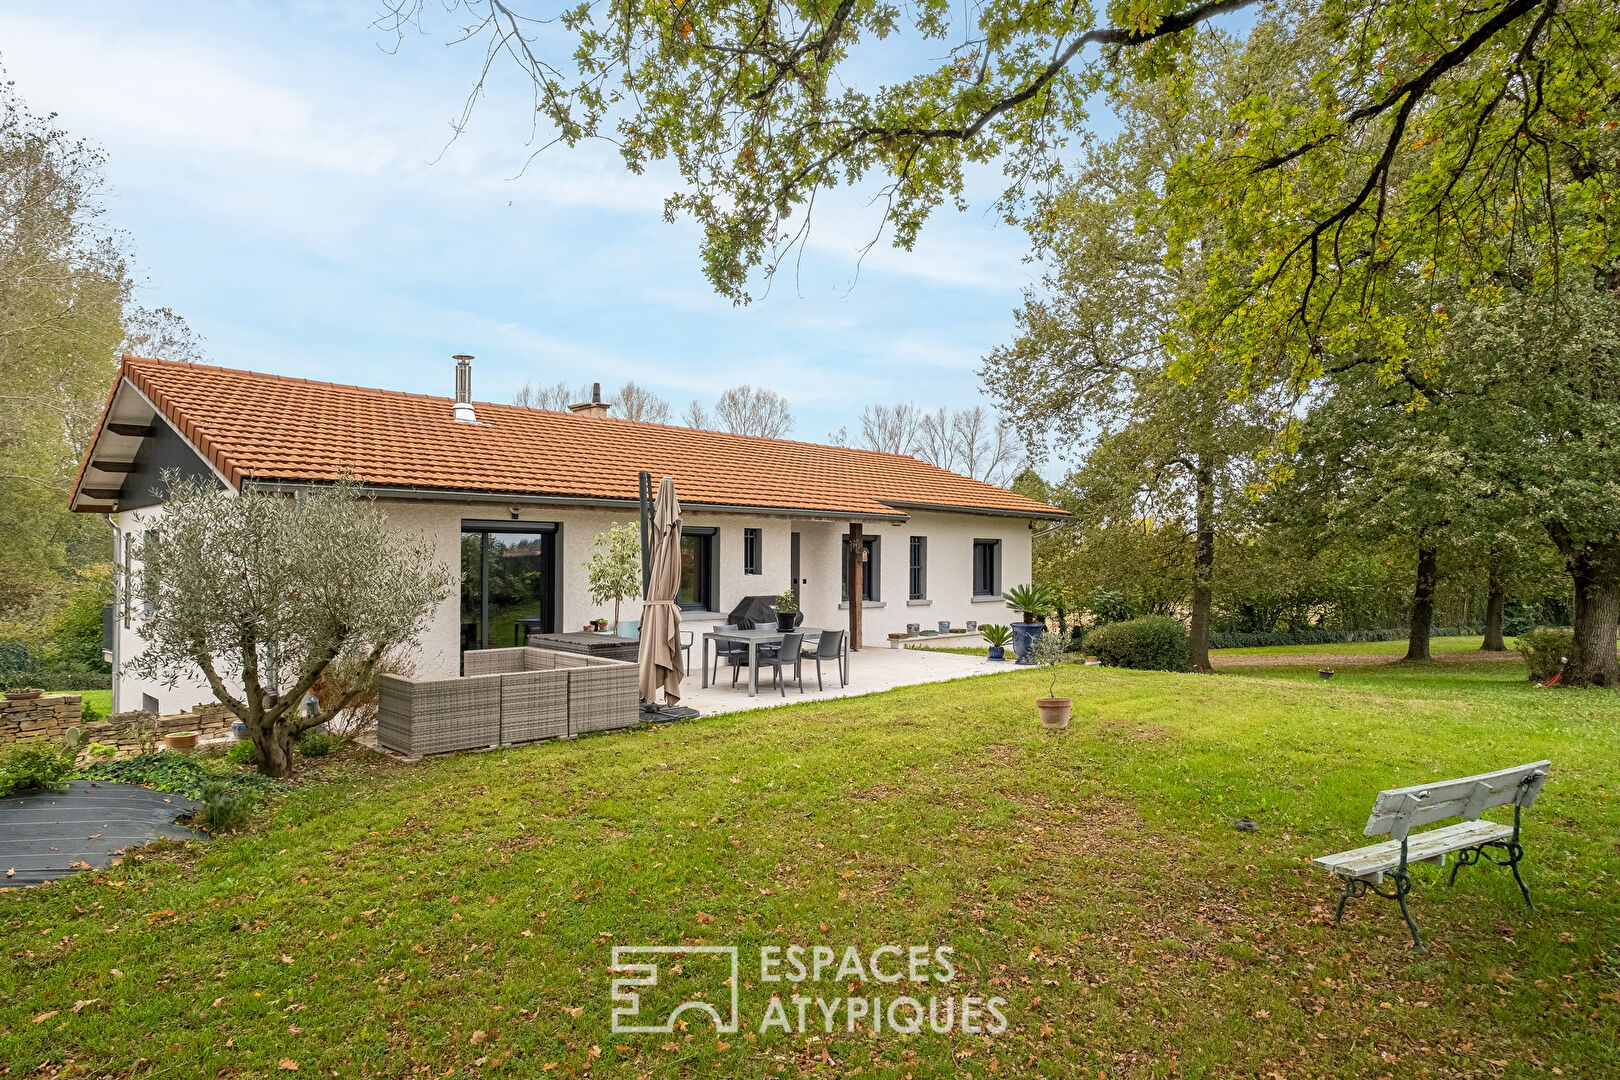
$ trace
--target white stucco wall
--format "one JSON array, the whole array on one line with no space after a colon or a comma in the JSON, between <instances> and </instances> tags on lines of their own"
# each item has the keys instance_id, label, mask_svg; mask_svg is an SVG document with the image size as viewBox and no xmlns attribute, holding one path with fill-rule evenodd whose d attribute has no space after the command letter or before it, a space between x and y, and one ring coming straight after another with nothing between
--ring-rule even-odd
<instances>
[{"instance_id":1,"label":"white stucco wall","mask_svg":"<svg viewBox=\"0 0 1620 1080\"><path fill-rule=\"evenodd\" d=\"M1012 616L998 597L978 600L972 596L971 555L976 537L1001 541L1001 590L1030 582L1031 532L1027 519L921 510L901 525L875 520L862 523L867 535L880 537L879 597L863 609L863 636L867 647L881 647L885 636L915 622L927 628L946 618L959 627L967 621L1008 622ZM848 610L841 603L841 543L848 521L687 512L683 524L716 528L719 548L718 613L684 613L683 622L696 631L717 623L745 595L776 595L790 584L790 535L797 530L801 539L801 601L807 625L831 628L847 626ZM611 602L601 606L590 601L584 569L596 536L614 521L634 521L634 511L518 505L515 518L509 504L493 502L386 500L379 503L401 530L422 534L438 558L459 573L461 524L464 519L510 522L556 522L560 527L560 582L562 609L559 631L578 630L589 618L612 617ZM422 678L452 677L459 671L460 599L458 590L429 617L415 660L415 676ZM155 696L163 712L181 711L212 697L200 675L170 688L120 672L115 680L117 709L140 708L142 694ZM908 602L909 539L913 534L928 537L928 596L923 602ZM763 530L762 574L743 574L743 529ZM117 656L124 661L142 649L137 610L127 631L117 619ZM162 515L161 507L119 514L121 560L123 530L147 528ZM640 601L625 601L620 618L640 620Z\"/></svg>"}]
</instances>

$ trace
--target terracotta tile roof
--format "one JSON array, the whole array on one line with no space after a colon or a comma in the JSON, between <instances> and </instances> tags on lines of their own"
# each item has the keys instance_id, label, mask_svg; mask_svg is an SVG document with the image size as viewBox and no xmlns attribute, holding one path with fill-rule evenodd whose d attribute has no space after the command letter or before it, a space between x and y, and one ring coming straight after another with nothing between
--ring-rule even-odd
<instances>
[{"instance_id":1,"label":"terracotta tile roof","mask_svg":"<svg viewBox=\"0 0 1620 1080\"><path fill-rule=\"evenodd\" d=\"M854 516L890 516L929 506L1039 517L1067 516L1060 510L905 456L476 402L477 424L453 422L449 398L340 385L216 367L125 356L122 372L235 486L247 478L262 481L330 481L347 476L369 485L517 495L636 500L638 470L675 477L679 496L685 504L815 511Z\"/></svg>"}]
</instances>

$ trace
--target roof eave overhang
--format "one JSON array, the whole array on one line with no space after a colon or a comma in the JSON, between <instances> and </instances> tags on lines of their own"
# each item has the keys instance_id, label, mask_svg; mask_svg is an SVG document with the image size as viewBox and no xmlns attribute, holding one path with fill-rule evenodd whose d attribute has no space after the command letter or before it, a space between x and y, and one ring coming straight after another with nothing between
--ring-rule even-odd
<instances>
[{"instance_id":1,"label":"roof eave overhang","mask_svg":"<svg viewBox=\"0 0 1620 1080\"><path fill-rule=\"evenodd\" d=\"M912 511L920 510L993 516L1061 521L1072 517L1068 512L1052 508L1034 509L994 508L895 500L884 499L883 503L894 508Z\"/></svg>"}]
</instances>

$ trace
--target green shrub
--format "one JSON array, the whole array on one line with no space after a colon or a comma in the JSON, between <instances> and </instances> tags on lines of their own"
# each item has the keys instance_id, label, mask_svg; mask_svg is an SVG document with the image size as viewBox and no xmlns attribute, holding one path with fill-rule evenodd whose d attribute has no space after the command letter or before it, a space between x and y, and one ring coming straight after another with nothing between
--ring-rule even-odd
<instances>
[{"instance_id":1,"label":"green shrub","mask_svg":"<svg viewBox=\"0 0 1620 1080\"><path fill-rule=\"evenodd\" d=\"M1085 648L1090 654L1098 657L1104 665L1145 670L1186 671L1190 664L1190 648L1187 630L1177 619L1163 616L1150 616L1098 626L1085 635Z\"/></svg>"},{"instance_id":2,"label":"green shrub","mask_svg":"<svg viewBox=\"0 0 1620 1080\"><path fill-rule=\"evenodd\" d=\"M231 744L224 756L225 763L234 766L240 766L250 764L255 760L255 747L251 740L244 739Z\"/></svg>"},{"instance_id":3,"label":"green shrub","mask_svg":"<svg viewBox=\"0 0 1620 1080\"><path fill-rule=\"evenodd\" d=\"M202 805L198 812L199 821L204 828L216 833L234 831L247 823L258 806L259 799L257 790L242 787L225 780L213 780L204 784L199 792L198 798Z\"/></svg>"},{"instance_id":4,"label":"green shrub","mask_svg":"<svg viewBox=\"0 0 1620 1080\"><path fill-rule=\"evenodd\" d=\"M79 671L110 674L110 667L102 658L102 621L103 605L113 600L113 572L110 564L100 564L78 572L78 580L66 603L53 622L47 658L54 667Z\"/></svg>"},{"instance_id":5,"label":"green shrub","mask_svg":"<svg viewBox=\"0 0 1620 1080\"><path fill-rule=\"evenodd\" d=\"M1538 629L1518 636L1516 640L1516 647L1528 665L1530 678L1537 681L1545 681L1561 670L1564 660L1573 649L1573 631L1563 629Z\"/></svg>"},{"instance_id":6,"label":"green shrub","mask_svg":"<svg viewBox=\"0 0 1620 1080\"><path fill-rule=\"evenodd\" d=\"M37 740L12 747L0 761L0 796L37 787L58 790L66 786L66 780L73 770L76 751L47 740Z\"/></svg>"},{"instance_id":7,"label":"green shrub","mask_svg":"<svg viewBox=\"0 0 1620 1080\"><path fill-rule=\"evenodd\" d=\"M303 757L324 757L338 749L344 740L339 737L314 729L303 731L298 737L295 744L297 752Z\"/></svg>"},{"instance_id":8,"label":"green shrub","mask_svg":"<svg viewBox=\"0 0 1620 1080\"><path fill-rule=\"evenodd\" d=\"M1505 603L1501 619L1501 630L1504 636L1515 637L1527 635L1543 622L1544 616L1540 605L1515 600Z\"/></svg>"},{"instance_id":9,"label":"green shrub","mask_svg":"<svg viewBox=\"0 0 1620 1080\"><path fill-rule=\"evenodd\" d=\"M51 667L39 667L10 673L0 672L0 691L36 687L52 692L76 692L86 690L109 690L112 685L112 674Z\"/></svg>"},{"instance_id":10,"label":"green shrub","mask_svg":"<svg viewBox=\"0 0 1620 1080\"><path fill-rule=\"evenodd\" d=\"M209 761L193 755L170 751L161 751L139 755L119 761L93 762L80 771L79 775L86 779L133 784L181 794L189 798L198 798L205 785L215 780L225 780L236 786L262 791L274 790L280 787L279 781L253 773L244 773L219 761Z\"/></svg>"}]
</instances>

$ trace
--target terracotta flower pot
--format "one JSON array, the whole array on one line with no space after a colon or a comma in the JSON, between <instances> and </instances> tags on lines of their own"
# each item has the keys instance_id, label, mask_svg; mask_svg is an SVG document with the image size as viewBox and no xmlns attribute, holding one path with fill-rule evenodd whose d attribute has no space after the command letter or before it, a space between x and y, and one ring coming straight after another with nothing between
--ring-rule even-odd
<instances>
[{"instance_id":1,"label":"terracotta flower pot","mask_svg":"<svg viewBox=\"0 0 1620 1080\"><path fill-rule=\"evenodd\" d=\"M180 751L194 750L197 745L199 734L195 731L168 733L164 739L166 747L171 750Z\"/></svg>"},{"instance_id":2,"label":"terracotta flower pot","mask_svg":"<svg viewBox=\"0 0 1620 1080\"><path fill-rule=\"evenodd\" d=\"M1069 725L1072 709L1072 698L1039 698L1036 702L1041 718L1042 728L1055 729L1064 729Z\"/></svg>"}]
</instances>

